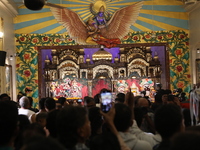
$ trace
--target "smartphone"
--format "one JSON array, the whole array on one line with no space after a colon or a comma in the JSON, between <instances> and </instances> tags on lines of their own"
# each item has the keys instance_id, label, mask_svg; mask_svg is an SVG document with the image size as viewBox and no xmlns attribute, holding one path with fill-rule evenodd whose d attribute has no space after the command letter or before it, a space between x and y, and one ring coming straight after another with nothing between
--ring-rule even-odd
<instances>
[{"instance_id":1,"label":"smartphone","mask_svg":"<svg viewBox=\"0 0 200 150\"><path fill-rule=\"evenodd\" d=\"M107 112L111 109L112 105L112 93L108 92L104 92L106 93L101 93L101 109L103 112Z\"/></svg>"},{"instance_id":2,"label":"smartphone","mask_svg":"<svg viewBox=\"0 0 200 150\"><path fill-rule=\"evenodd\" d=\"M77 103L78 102L81 103L82 101L82 99L78 99Z\"/></svg>"}]
</instances>

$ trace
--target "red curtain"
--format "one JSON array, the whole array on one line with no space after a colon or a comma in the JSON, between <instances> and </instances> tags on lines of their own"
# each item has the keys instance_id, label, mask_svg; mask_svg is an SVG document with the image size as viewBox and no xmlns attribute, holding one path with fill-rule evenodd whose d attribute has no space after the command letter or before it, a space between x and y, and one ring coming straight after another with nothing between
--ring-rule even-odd
<instances>
[{"instance_id":1,"label":"red curtain","mask_svg":"<svg viewBox=\"0 0 200 150\"><path fill-rule=\"evenodd\" d=\"M104 88L109 89L109 84L104 81L106 80L101 79L97 81L95 85L93 85L94 88L92 90L92 95L93 97L101 91L101 89L102 89Z\"/></svg>"}]
</instances>

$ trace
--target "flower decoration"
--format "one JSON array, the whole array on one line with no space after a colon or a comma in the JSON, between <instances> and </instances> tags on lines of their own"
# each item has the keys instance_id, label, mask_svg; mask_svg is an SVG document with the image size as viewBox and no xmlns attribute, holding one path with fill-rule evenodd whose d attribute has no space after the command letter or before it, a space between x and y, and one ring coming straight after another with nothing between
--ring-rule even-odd
<instances>
[{"instance_id":1,"label":"flower decoration","mask_svg":"<svg viewBox=\"0 0 200 150\"><path fill-rule=\"evenodd\" d=\"M184 82L181 81L177 83L177 87L182 89L184 86Z\"/></svg>"},{"instance_id":2,"label":"flower decoration","mask_svg":"<svg viewBox=\"0 0 200 150\"><path fill-rule=\"evenodd\" d=\"M175 52L176 55L182 55L182 50L181 49L177 49Z\"/></svg>"},{"instance_id":3,"label":"flower decoration","mask_svg":"<svg viewBox=\"0 0 200 150\"><path fill-rule=\"evenodd\" d=\"M31 73L29 70L25 70L24 73L25 76L28 77L32 74Z\"/></svg>"},{"instance_id":4,"label":"flower decoration","mask_svg":"<svg viewBox=\"0 0 200 150\"><path fill-rule=\"evenodd\" d=\"M182 66L177 66L176 68L178 72L181 72L183 70Z\"/></svg>"}]
</instances>

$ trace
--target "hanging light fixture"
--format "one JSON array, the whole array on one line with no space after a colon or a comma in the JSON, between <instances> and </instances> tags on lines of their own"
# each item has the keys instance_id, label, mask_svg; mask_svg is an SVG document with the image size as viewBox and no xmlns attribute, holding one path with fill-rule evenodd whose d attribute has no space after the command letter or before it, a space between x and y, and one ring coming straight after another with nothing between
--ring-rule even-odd
<instances>
[{"instance_id":1,"label":"hanging light fixture","mask_svg":"<svg viewBox=\"0 0 200 150\"><path fill-rule=\"evenodd\" d=\"M3 32L0 32L0 39L2 39L4 34Z\"/></svg>"},{"instance_id":2,"label":"hanging light fixture","mask_svg":"<svg viewBox=\"0 0 200 150\"><path fill-rule=\"evenodd\" d=\"M199 54L200 53L200 49L198 47L197 49L197 53Z\"/></svg>"}]
</instances>

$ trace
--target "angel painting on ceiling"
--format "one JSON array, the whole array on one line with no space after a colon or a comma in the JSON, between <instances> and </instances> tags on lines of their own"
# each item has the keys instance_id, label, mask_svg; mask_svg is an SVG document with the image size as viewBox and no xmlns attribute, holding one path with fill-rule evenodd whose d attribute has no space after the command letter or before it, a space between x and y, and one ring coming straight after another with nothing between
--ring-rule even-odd
<instances>
[{"instance_id":1,"label":"angel painting on ceiling","mask_svg":"<svg viewBox=\"0 0 200 150\"><path fill-rule=\"evenodd\" d=\"M51 10L56 20L66 28L70 37L76 37L75 39L78 44L88 45L89 44L96 44L103 45L109 48L114 47L118 44L120 44L120 39L121 39L126 36L130 29L130 26L134 24L137 19L138 16L141 8L143 4L143 1L135 3L131 5L122 8L118 10L113 14L112 15L107 11L106 10L106 5L105 1L101 0L97 0L94 4L90 4L90 10L91 14L89 15L88 16L88 21L84 22L77 13L67 8L63 8L51 7Z\"/></svg>"}]
</instances>

